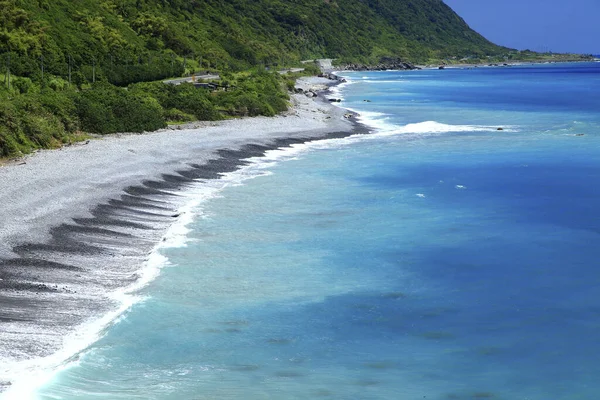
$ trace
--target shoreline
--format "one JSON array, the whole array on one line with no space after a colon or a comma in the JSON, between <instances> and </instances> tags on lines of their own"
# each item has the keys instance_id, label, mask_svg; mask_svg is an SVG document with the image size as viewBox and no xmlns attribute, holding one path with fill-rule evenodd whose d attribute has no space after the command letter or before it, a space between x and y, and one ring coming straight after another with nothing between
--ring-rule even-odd
<instances>
[{"instance_id":1,"label":"shoreline","mask_svg":"<svg viewBox=\"0 0 600 400\"><path fill-rule=\"evenodd\" d=\"M508 61L488 63L455 63L447 64L443 63L435 64L414 64L415 68L403 69L389 68L385 69L381 68L371 67L356 69L333 69L328 72L335 74L341 72L375 72L396 71L409 72L423 70L454 69L476 69L501 68L525 66L529 66L549 64L564 64L600 62L600 59L597 60L562 60L554 61L542 60L520 61Z\"/></svg>"},{"instance_id":2,"label":"shoreline","mask_svg":"<svg viewBox=\"0 0 600 400\"><path fill-rule=\"evenodd\" d=\"M348 111L330 104L322 91L316 100L297 94L292 96L293 107L285 114L270 118L261 117L202 123L202 127L168 129L144 134L117 134L90 141L86 144L41 151L24 158L23 162L0 167L0 219L2 226L0 233L0 355L4 365L0 370L0 394L9 387L15 378L57 355L67 344L64 339L77 329L114 311L118 306L110 294L134 286L144 279L141 269L169 229L183 217L180 210L190 198L182 194L188 189L219 178L222 173L233 172L248 163L244 159L263 156L266 151L315 140L344 137L367 131L354 121L343 117ZM326 79L308 78L309 85L323 84L328 87L335 83ZM77 353L79 349L62 357L61 362Z\"/></svg>"},{"instance_id":3,"label":"shoreline","mask_svg":"<svg viewBox=\"0 0 600 400\"><path fill-rule=\"evenodd\" d=\"M484 69L491 68L504 68L511 67L528 66L550 64L562 64L585 63L596 62L593 60L566 60L556 61L540 60L538 61L532 60L530 61L511 61L488 63L467 63L445 64L437 64L419 65L417 66L423 70L431 70L440 69L440 65L447 69L471 69L480 68Z\"/></svg>"}]
</instances>

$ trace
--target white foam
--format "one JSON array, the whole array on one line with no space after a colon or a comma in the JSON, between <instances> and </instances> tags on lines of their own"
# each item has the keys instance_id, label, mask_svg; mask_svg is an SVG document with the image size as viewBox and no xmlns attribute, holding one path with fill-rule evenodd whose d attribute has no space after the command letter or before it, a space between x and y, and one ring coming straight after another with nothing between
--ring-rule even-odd
<instances>
[{"instance_id":1,"label":"white foam","mask_svg":"<svg viewBox=\"0 0 600 400\"><path fill-rule=\"evenodd\" d=\"M499 127L486 125L455 125L447 124L435 121L426 121L404 125L404 126L391 123L388 115L382 113L367 111L363 111L349 108L349 110L359 114L358 119L361 123L374 129L375 135L379 137L406 134L426 134L431 135L449 133L476 132L497 132ZM516 132L518 129L514 126L502 126L502 132Z\"/></svg>"},{"instance_id":2,"label":"white foam","mask_svg":"<svg viewBox=\"0 0 600 400\"><path fill-rule=\"evenodd\" d=\"M342 96L342 91L348 86L353 84L357 82L346 77L343 78L347 81L339 84L335 86L331 87L330 92L336 98L343 100L345 99L343 95ZM333 103L332 104L337 106L337 104Z\"/></svg>"},{"instance_id":3,"label":"white foam","mask_svg":"<svg viewBox=\"0 0 600 400\"><path fill-rule=\"evenodd\" d=\"M454 125L442 123L434 121L425 121L417 123L413 123L402 126L391 123L389 115L381 112L368 111L352 108L345 105L342 107L358 114L357 120L361 123L374 129L373 133L379 136L388 136L402 134L437 134L467 132L489 132L498 131L499 126L479 125ZM344 76L346 82L336 86L332 90L336 97L343 99L341 92L349 85L357 83L357 81ZM396 83L400 80L386 81L381 81L370 79L367 75L361 78L357 78L360 82L375 83ZM513 126L501 126L503 132L517 132L519 127ZM340 105L333 103L336 106L340 107Z\"/></svg>"},{"instance_id":4,"label":"white foam","mask_svg":"<svg viewBox=\"0 0 600 400\"><path fill-rule=\"evenodd\" d=\"M22 400L37 399L36 391L49 382L60 372L78 365L79 356L95 342L101 338L109 327L117 323L125 317L128 310L134 305L144 300L144 296L139 295L139 291L159 276L161 269L170 266L169 259L162 254L162 249L184 247L190 241L188 225L195 220L204 216L202 204L210 199L218 197L220 192L225 188L242 184L247 180L273 174L267 170L283 160L292 159L312 148L308 143L296 144L286 148L267 151L263 157L248 158L249 164L235 171L223 174L221 179L200 182L194 187L180 195L185 197L184 205L177 210L178 217L151 252L141 268L137 273L139 277L133 285L106 295L119 306L112 311L97 319L88 322L80 327L72 334L65 337L62 349L48 357L34 359L12 363L6 363L0 367L0 374L12 382L8 389L0 395L1 400Z\"/></svg>"},{"instance_id":5,"label":"white foam","mask_svg":"<svg viewBox=\"0 0 600 400\"><path fill-rule=\"evenodd\" d=\"M271 174L270 168L282 161L296 159L302 154L312 150L335 148L366 140L373 140L388 136L412 134L437 134L457 132L486 131L496 131L497 127L474 125L450 125L432 121L428 121L400 126L390 123L384 113L360 111L360 122L376 129L371 135L356 134L345 138L327 139L297 144L284 148L267 151L263 157L248 158L249 164L235 171L224 174L221 179L200 182L193 188L183 193L185 200L183 206L177 211L179 215L162 239L151 252L138 273L139 279L129 287L111 293L106 296L119 304L113 311L83 325L72 334L65 337L63 348L52 356L0 366L0 373L13 383L0 397L2 399L19 400L36 399L36 391L55 377L58 372L77 365L77 356L98 340L111 325L119 322L133 305L144 300L139 291L153 281L160 273L161 269L169 266L169 260L161 252L164 248L185 247L189 241L189 224L196 219L203 216L202 204L208 200L217 197L222 190L229 186L242 184L247 180ZM355 83L349 80L334 88L337 97L342 87ZM420 193L416 196L424 198L424 194ZM511 127L503 127L506 132Z\"/></svg>"},{"instance_id":6,"label":"white foam","mask_svg":"<svg viewBox=\"0 0 600 400\"><path fill-rule=\"evenodd\" d=\"M138 299L134 296L130 296L115 310L94 321L83 326L71 334L67 335L64 340L65 344L61 350L48 357L6 364L0 370L1 374L12 380L12 385L0 397L5 400L32 400L37 399L36 389L50 381L55 374L68 366L76 365L79 361L75 356L100 338L105 329L109 326Z\"/></svg>"},{"instance_id":7,"label":"white foam","mask_svg":"<svg viewBox=\"0 0 600 400\"><path fill-rule=\"evenodd\" d=\"M399 79L393 80L370 80L366 79L368 80L363 80L361 81L365 83L380 84L392 84L396 83L409 82L408 80Z\"/></svg>"}]
</instances>

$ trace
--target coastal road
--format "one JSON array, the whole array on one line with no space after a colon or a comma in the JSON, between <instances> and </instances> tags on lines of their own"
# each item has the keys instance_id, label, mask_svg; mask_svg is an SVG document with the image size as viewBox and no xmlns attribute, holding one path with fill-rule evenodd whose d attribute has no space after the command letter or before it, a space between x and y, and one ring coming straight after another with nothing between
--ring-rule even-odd
<instances>
[{"instance_id":1,"label":"coastal road","mask_svg":"<svg viewBox=\"0 0 600 400\"><path fill-rule=\"evenodd\" d=\"M287 69L278 71L279 74L283 75L289 73L301 72L305 70L305 68L291 68Z\"/></svg>"},{"instance_id":2,"label":"coastal road","mask_svg":"<svg viewBox=\"0 0 600 400\"><path fill-rule=\"evenodd\" d=\"M178 78L174 79L164 80L163 83L167 84L178 85L185 82L190 83L201 80L219 80L220 76L217 74L205 74L203 75L198 75L186 77Z\"/></svg>"},{"instance_id":3,"label":"coastal road","mask_svg":"<svg viewBox=\"0 0 600 400\"><path fill-rule=\"evenodd\" d=\"M332 61L335 59L317 59L313 60L306 60L301 62L304 63L309 63L314 62L318 65L322 72L331 72L333 69Z\"/></svg>"}]
</instances>

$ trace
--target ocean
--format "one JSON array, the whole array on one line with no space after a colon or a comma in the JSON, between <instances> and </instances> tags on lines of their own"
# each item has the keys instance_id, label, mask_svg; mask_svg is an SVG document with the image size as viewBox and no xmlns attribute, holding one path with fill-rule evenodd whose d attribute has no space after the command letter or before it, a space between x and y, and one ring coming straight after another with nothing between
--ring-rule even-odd
<instances>
[{"instance_id":1,"label":"ocean","mask_svg":"<svg viewBox=\"0 0 600 400\"><path fill-rule=\"evenodd\" d=\"M128 309L106 326L92 343L59 368L13 384L6 397L25 399L366 399L431 400L464 399L552 400L596 399L600 394L600 340L600 184L600 63L575 63L491 68L341 73L349 82L336 87L329 96L343 99L340 105L357 112L371 133L294 145L272 151L220 179L198 184L188 195L191 202L145 265L154 271L153 279L128 297Z\"/></svg>"}]
</instances>

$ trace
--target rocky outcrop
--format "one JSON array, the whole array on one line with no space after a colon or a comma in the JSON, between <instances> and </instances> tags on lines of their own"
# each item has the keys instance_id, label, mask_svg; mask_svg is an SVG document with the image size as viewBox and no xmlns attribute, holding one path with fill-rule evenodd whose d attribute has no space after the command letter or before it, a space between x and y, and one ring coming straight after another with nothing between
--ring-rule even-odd
<instances>
[{"instance_id":1,"label":"rocky outcrop","mask_svg":"<svg viewBox=\"0 0 600 400\"><path fill-rule=\"evenodd\" d=\"M327 80L331 81L335 81L341 83L345 82L347 80L332 73L327 74L321 74L317 77L309 78L302 78L297 81L294 90L295 94L303 94L310 98L318 97L319 92L327 90L331 86L335 84L335 82L327 82ZM327 99L330 101L338 101L336 98L335 100Z\"/></svg>"},{"instance_id":2,"label":"rocky outcrop","mask_svg":"<svg viewBox=\"0 0 600 400\"><path fill-rule=\"evenodd\" d=\"M331 80L338 81L342 83L346 82L346 79L338 76L333 73L321 73L323 74L319 74L318 77L325 78Z\"/></svg>"}]
</instances>

